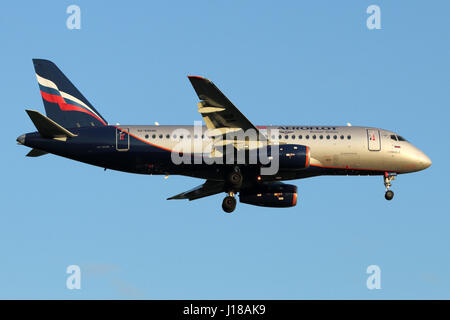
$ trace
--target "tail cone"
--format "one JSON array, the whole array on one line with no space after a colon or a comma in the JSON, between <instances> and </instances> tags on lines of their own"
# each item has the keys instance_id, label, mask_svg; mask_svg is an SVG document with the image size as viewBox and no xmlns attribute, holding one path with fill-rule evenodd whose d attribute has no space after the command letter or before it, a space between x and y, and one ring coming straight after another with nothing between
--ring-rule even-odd
<instances>
[{"instance_id":1,"label":"tail cone","mask_svg":"<svg viewBox=\"0 0 450 320\"><path fill-rule=\"evenodd\" d=\"M18 144L23 145L25 144L25 134L24 134L20 136L15 140L18 142Z\"/></svg>"}]
</instances>

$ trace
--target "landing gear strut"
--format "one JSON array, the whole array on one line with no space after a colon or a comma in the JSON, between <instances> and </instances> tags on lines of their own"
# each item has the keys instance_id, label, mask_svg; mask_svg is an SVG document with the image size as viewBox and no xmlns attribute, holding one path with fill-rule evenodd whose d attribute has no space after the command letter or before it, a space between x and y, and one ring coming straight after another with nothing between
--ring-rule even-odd
<instances>
[{"instance_id":1,"label":"landing gear strut","mask_svg":"<svg viewBox=\"0 0 450 320\"><path fill-rule=\"evenodd\" d=\"M387 200L392 200L394 196L394 193L391 189L390 191L391 183L394 179L395 180L397 174L395 173L393 173L385 172L384 177L384 184L386 189L385 198Z\"/></svg>"},{"instance_id":2,"label":"landing gear strut","mask_svg":"<svg viewBox=\"0 0 450 320\"><path fill-rule=\"evenodd\" d=\"M235 195L233 192L229 192L229 194L228 196L224 198L222 205L223 210L228 213L229 213L233 212L236 206L236 200Z\"/></svg>"}]
</instances>

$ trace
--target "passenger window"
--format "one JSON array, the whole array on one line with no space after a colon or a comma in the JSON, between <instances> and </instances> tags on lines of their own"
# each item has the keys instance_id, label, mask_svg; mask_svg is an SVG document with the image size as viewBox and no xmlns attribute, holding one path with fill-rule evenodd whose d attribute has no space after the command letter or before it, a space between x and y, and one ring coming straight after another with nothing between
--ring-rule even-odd
<instances>
[{"instance_id":1,"label":"passenger window","mask_svg":"<svg viewBox=\"0 0 450 320\"><path fill-rule=\"evenodd\" d=\"M330 135L328 135L326 137L328 141L330 139Z\"/></svg>"},{"instance_id":2,"label":"passenger window","mask_svg":"<svg viewBox=\"0 0 450 320\"><path fill-rule=\"evenodd\" d=\"M334 139L336 140L337 139L337 135L334 135L333 138Z\"/></svg>"},{"instance_id":3,"label":"passenger window","mask_svg":"<svg viewBox=\"0 0 450 320\"><path fill-rule=\"evenodd\" d=\"M309 139L309 135L306 135L305 138L308 139Z\"/></svg>"},{"instance_id":4,"label":"passenger window","mask_svg":"<svg viewBox=\"0 0 450 320\"><path fill-rule=\"evenodd\" d=\"M320 137L321 141L323 139L323 135L320 135L319 139Z\"/></svg>"},{"instance_id":5,"label":"passenger window","mask_svg":"<svg viewBox=\"0 0 450 320\"><path fill-rule=\"evenodd\" d=\"M298 139L302 139L302 135L300 135L299 134Z\"/></svg>"},{"instance_id":6,"label":"passenger window","mask_svg":"<svg viewBox=\"0 0 450 320\"><path fill-rule=\"evenodd\" d=\"M168 135L167 133L166 138L169 139L170 137L169 133Z\"/></svg>"},{"instance_id":7,"label":"passenger window","mask_svg":"<svg viewBox=\"0 0 450 320\"><path fill-rule=\"evenodd\" d=\"M162 133L161 135L160 133L159 138L162 139L163 137Z\"/></svg>"},{"instance_id":8,"label":"passenger window","mask_svg":"<svg viewBox=\"0 0 450 320\"><path fill-rule=\"evenodd\" d=\"M349 141L351 139L351 135L348 135L347 138Z\"/></svg>"},{"instance_id":9,"label":"passenger window","mask_svg":"<svg viewBox=\"0 0 450 320\"><path fill-rule=\"evenodd\" d=\"M344 135L341 135L340 138L342 141L344 139Z\"/></svg>"},{"instance_id":10,"label":"passenger window","mask_svg":"<svg viewBox=\"0 0 450 320\"><path fill-rule=\"evenodd\" d=\"M155 133L154 135L153 133L152 138L155 139L156 137Z\"/></svg>"},{"instance_id":11,"label":"passenger window","mask_svg":"<svg viewBox=\"0 0 450 320\"><path fill-rule=\"evenodd\" d=\"M313 135L312 138L315 139L316 139L316 135Z\"/></svg>"},{"instance_id":12,"label":"passenger window","mask_svg":"<svg viewBox=\"0 0 450 320\"><path fill-rule=\"evenodd\" d=\"M145 135L145 138L148 139L149 137L149 135Z\"/></svg>"},{"instance_id":13,"label":"passenger window","mask_svg":"<svg viewBox=\"0 0 450 320\"><path fill-rule=\"evenodd\" d=\"M295 135L292 135L292 139L295 139Z\"/></svg>"},{"instance_id":14,"label":"passenger window","mask_svg":"<svg viewBox=\"0 0 450 320\"><path fill-rule=\"evenodd\" d=\"M287 135L285 135L285 139L288 139L290 137Z\"/></svg>"}]
</instances>

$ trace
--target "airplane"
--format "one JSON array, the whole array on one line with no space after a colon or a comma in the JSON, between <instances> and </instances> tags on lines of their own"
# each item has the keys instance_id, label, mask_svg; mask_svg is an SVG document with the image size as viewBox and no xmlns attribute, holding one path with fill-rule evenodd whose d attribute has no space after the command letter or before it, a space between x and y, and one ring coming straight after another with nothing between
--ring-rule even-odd
<instances>
[{"instance_id":1,"label":"airplane","mask_svg":"<svg viewBox=\"0 0 450 320\"><path fill-rule=\"evenodd\" d=\"M341 126L254 126L210 80L196 76L187 76L199 99L198 110L204 121L205 125L130 125L109 124L53 62L41 59L32 59L46 115L34 110L25 110L38 131L20 135L17 139L18 144L31 148L27 157L38 157L49 153L103 168L138 174L157 175L180 175L204 179L204 183L197 187L168 198L194 200L221 193L227 193L222 203L223 210L229 214L235 210L237 193L241 203L266 207L292 207L297 204L298 192L296 186L283 181L326 175L351 176L382 176L385 188L385 198L392 201L394 194L390 187L397 175L420 171L430 167L432 163L429 157L411 143L395 132L378 128L351 125Z\"/></svg>"}]
</instances>

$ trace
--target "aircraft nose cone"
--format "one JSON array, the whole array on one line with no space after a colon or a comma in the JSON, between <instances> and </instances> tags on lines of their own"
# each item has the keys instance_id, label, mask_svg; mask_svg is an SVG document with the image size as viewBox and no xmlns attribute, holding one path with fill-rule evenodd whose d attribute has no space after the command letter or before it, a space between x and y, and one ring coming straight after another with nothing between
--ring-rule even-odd
<instances>
[{"instance_id":1,"label":"aircraft nose cone","mask_svg":"<svg viewBox=\"0 0 450 320\"><path fill-rule=\"evenodd\" d=\"M430 158L426 155L423 152L422 155L420 159L421 167L422 165L422 170L427 168L431 166L432 162Z\"/></svg>"},{"instance_id":2,"label":"aircraft nose cone","mask_svg":"<svg viewBox=\"0 0 450 320\"><path fill-rule=\"evenodd\" d=\"M416 148L416 152L414 153L413 160L414 164L415 162L416 167L419 171L422 170L423 170L431 166L432 162L428 156L423 152L420 150Z\"/></svg>"},{"instance_id":3,"label":"aircraft nose cone","mask_svg":"<svg viewBox=\"0 0 450 320\"><path fill-rule=\"evenodd\" d=\"M24 134L20 136L15 140L20 144L23 145L25 144L25 134Z\"/></svg>"}]
</instances>

